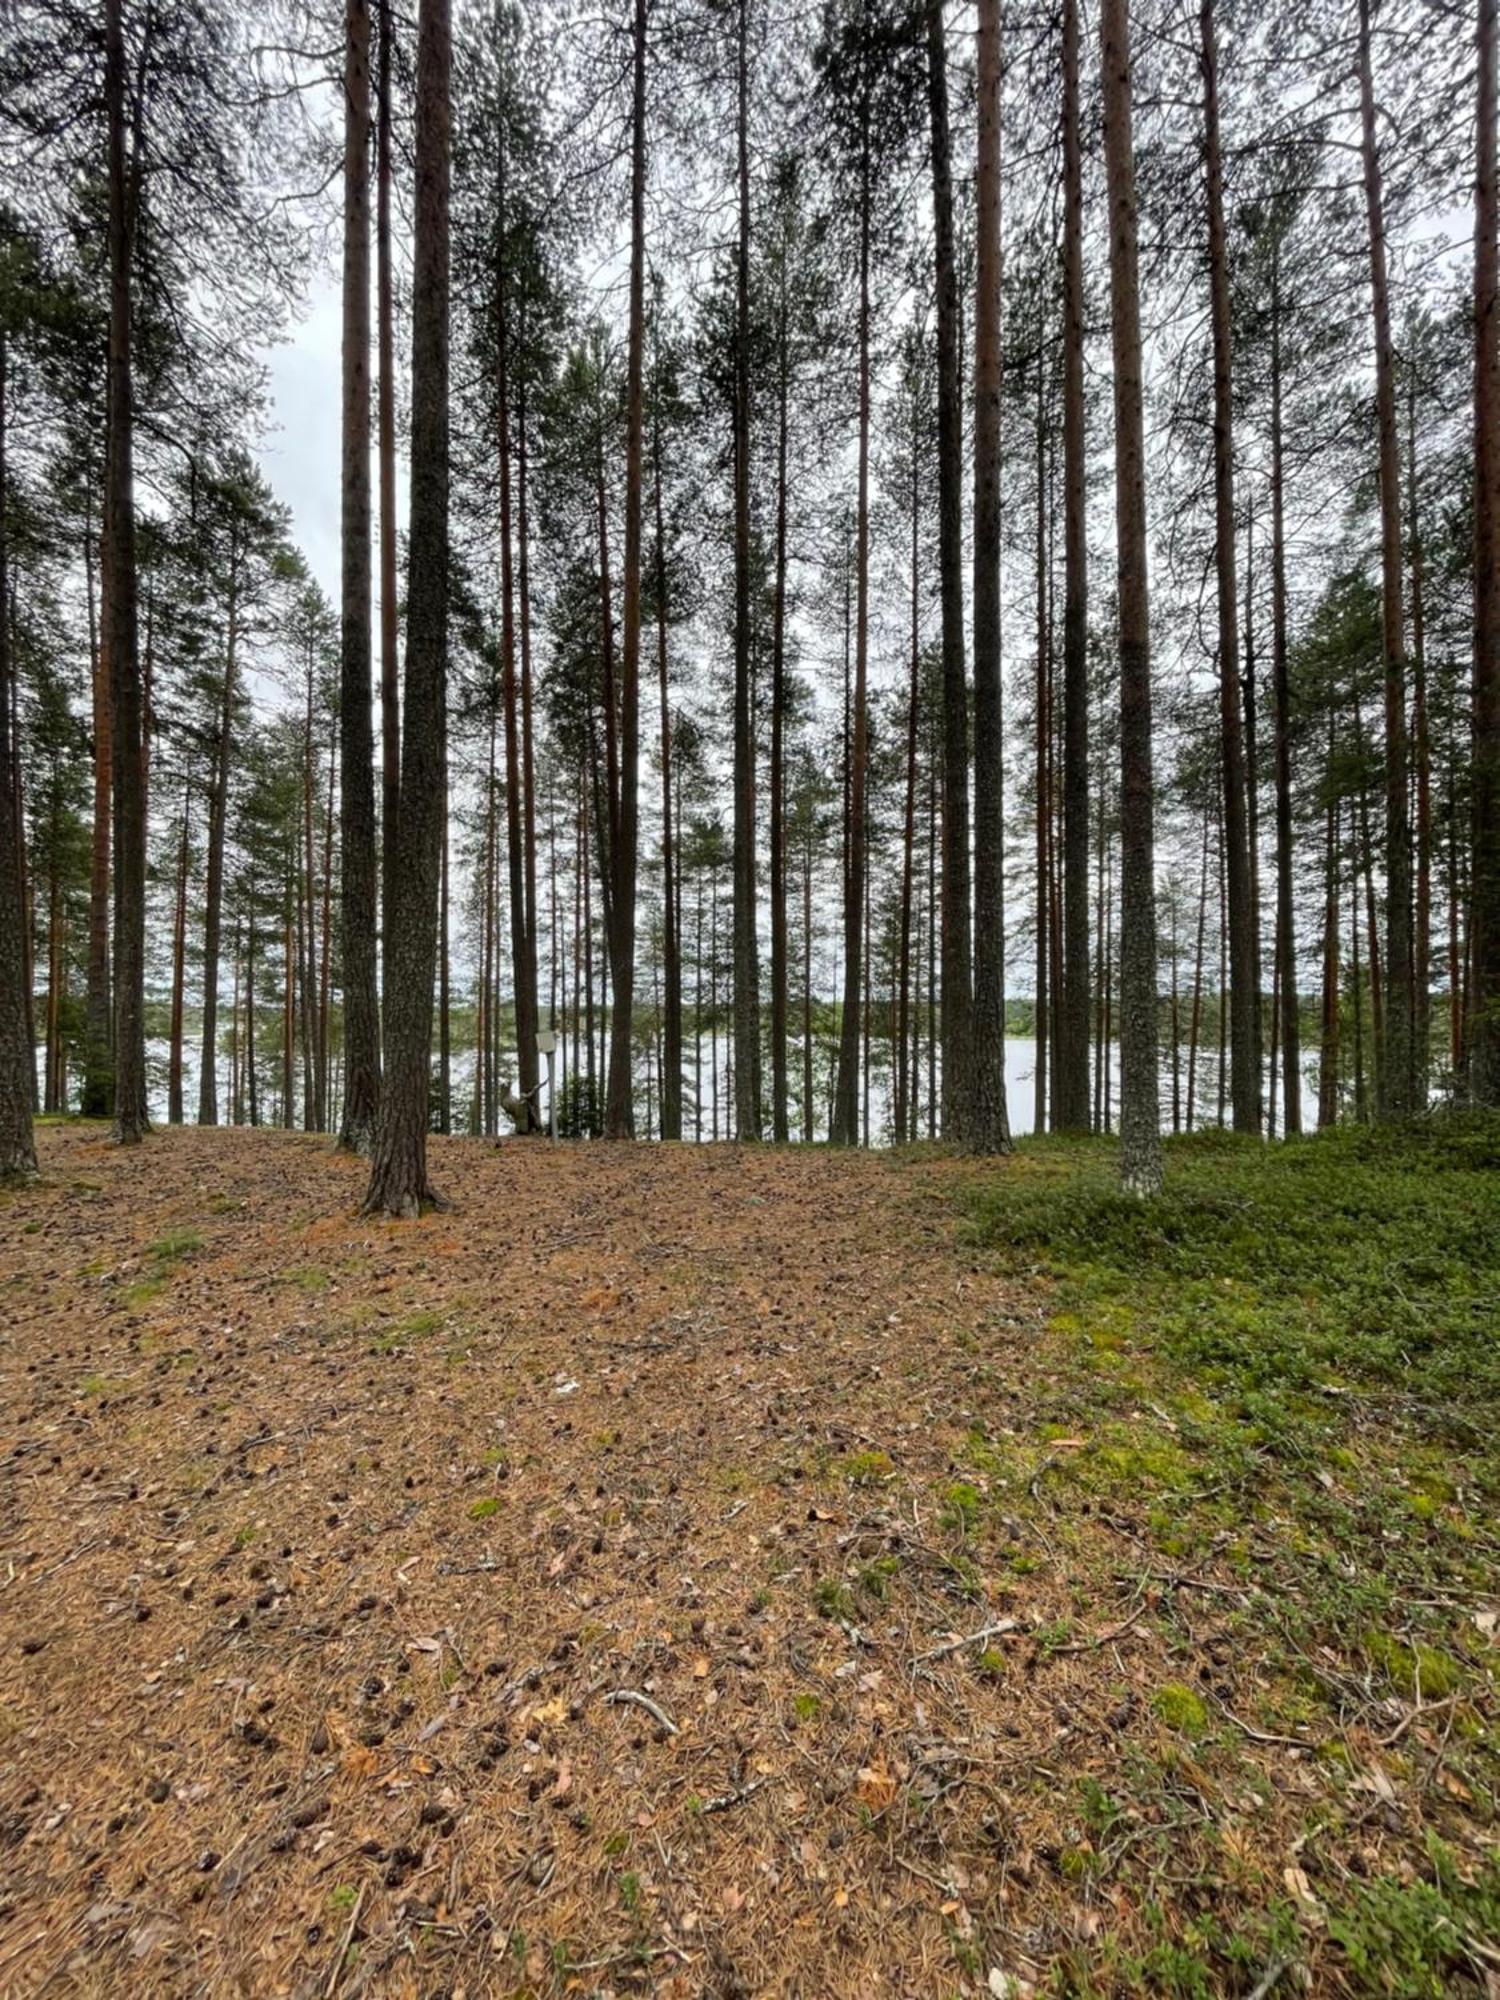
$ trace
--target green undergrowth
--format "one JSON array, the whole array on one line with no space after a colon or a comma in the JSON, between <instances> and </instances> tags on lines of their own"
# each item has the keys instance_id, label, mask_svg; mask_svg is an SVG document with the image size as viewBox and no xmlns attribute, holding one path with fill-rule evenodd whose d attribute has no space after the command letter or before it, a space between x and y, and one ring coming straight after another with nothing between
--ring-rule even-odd
<instances>
[{"instance_id":1,"label":"green undergrowth","mask_svg":"<svg viewBox=\"0 0 1500 2000\"><path fill-rule=\"evenodd\" d=\"M959 1456L973 1484L936 1494L969 1559L995 1579L1021 1548L1081 1579L1105 1562L1116 1577L1169 1586L1153 1616L1183 1665L1148 1696L1161 1755L1204 1755L1214 1770L1305 1745L1310 1827L1357 1859L1373 1814L1365 1759L1379 1763L1402 1801L1378 1822L1391 1840L1369 1882L1342 1865L1312 1872L1325 1907L1311 1951L1349 1991L1425 1995L1482 1991L1496 1927L1500 1760L1496 1753L1493 1624L1500 1572L1500 1118L1444 1115L1401 1130L1345 1130L1268 1146L1213 1131L1165 1144L1166 1191L1148 1202L1122 1195L1110 1141L1027 1141L973 1200L970 1236L1021 1281L1044 1281L1051 1308L1021 1407L1001 1368L979 1372L996 1390L992 1423L977 1422ZM1185 1954L1181 1927L1154 1957L1063 1981L1070 1992L1238 1993L1256 1984L1205 1937ZM1212 1619L1220 1665L1205 1670L1192 1635ZM1271 1879L1251 1898L1273 1923L1282 1885ZM1255 1966L1302 1955L1257 1938Z\"/></svg>"},{"instance_id":2,"label":"green undergrowth","mask_svg":"<svg viewBox=\"0 0 1500 2000\"><path fill-rule=\"evenodd\" d=\"M1461 1499L1455 1465L1492 1497L1500 1458L1494 1423L1500 1389L1500 1119L1451 1118L1400 1131L1350 1130L1268 1146L1215 1132L1166 1143L1166 1192L1147 1202L1120 1193L1112 1145L1048 1140L1027 1145L977 1204L975 1230L1013 1269L1056 1280L1056 1325L1100 1371L1138 1392L1163 1386L1175 1396L1171 1451L1270 1459L1302 1471L1315 1459L1333 1474L1354 1469L1336 1454L1374 1416L1399 1427L1412 1517L1431 1522Z\"/></svg>"}]
</instances>

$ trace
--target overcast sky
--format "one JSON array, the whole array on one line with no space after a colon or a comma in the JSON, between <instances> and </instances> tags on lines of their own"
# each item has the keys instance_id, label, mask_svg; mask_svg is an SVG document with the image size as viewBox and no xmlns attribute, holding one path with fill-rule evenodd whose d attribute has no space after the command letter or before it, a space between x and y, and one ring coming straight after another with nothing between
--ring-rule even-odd
<instances>
[{"instance_id":1,"label":"overcast sky","mask_svg":"<svg viewBox=\"0 0 1500 2000\"><path fill-rule=\"evenodd\" d=\"M320 276L311 290L306 316L289 329L289 337L266 354L272 410L258 455L275 494L292 510L292 536L336 611L340 600L340 411L341 299L337 275ZM404 519L406 483L398 470L397 512ZM372 496L378 508L376 476L372 453ZM371 530L378 534L378 517Z\"/></svg>"}]
</instances>

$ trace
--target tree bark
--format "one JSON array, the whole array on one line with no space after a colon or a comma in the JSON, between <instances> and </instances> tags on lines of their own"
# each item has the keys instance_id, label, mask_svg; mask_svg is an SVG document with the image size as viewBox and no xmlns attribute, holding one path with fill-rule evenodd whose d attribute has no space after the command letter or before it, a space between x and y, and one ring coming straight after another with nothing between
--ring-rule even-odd
<instances>
[{"instance_id":1,"label":"tree bark","mask_svg":"<svg viewBox=\"0 0 1500 2000\"><path fill-rule=\"evenodd\" d=\"M517 1071L521 1096L529 1096L538 1082L537 1003L529 949L532 916L526 890L521 732L518 702L512 508L508 277L506 263L507 220L504 137L502 133L497 162L497 200L496 323L499 489L501 543L501 644L505 763L505 800L514 1012L517 1043Z\"/></svg>"},{"instance_id":2,"label":"tree bark","mask_svg":"<svg viewBox=\"0 0 1500 2000\"><path fill-rule=\"evenodd\" d=\"M111 827L111 767L108 632L109 617L105 586L102 531L99 539L100 565L99 607L96 625L94 570L95 539L91 521L86 519L83 546L90 639L93 742L93 785L91 859L84 1060L80 1110L85 1117L107 1117L111 1110L113 1089L110 924Z\"/></svg>"},{"instance_id":3,"label":"tree bark","mask_svg":"<svg viewBox=\"0 0 1500 2000\"><path fill-rule=\"evenodd\" d=\"M633 1137L633 1014L636 949L636 892L638 856L639 714L643 484L644 213L646 168L646 0L635 0L632 57L631 223L627 352L625 506L622 599L619 819L612 853L614 876L611 972L612 983L611 1040L605 1126L607 1138Z\"/></svg>"},{"instance_id":4,"label":"tree bark","mask_svg":"<svg viewBox=\"0 0 1500 2000\"><path fill-rule=\"evenodd\" d=\"M1497 270L1496 82L1497 0L1480 0L1478 33L1474 341L1474 638L1473 657L1470 952L1472 986L1466 1032L1468 1088L1475 1104L1500 1107L1500 275Z\"/></svg>"},{"instance_id":5,"label":"tree bark","mask_svg":"<svg viewBox=\"0 0 1500 2000\"><path fill-rule=\"evenodd\" d=\"M225 632L225 659L214 750L214 767L210 795L204 899L203 1001L197 1123L213 1127L218 1121L217 1090L217 1007L222 924L224 862L227 828L229 783L233 749L233 724L238 692L239 594L240 584L238 531L231 521Z\"/></svg>"},{"instance_id":6,"label":"tree bark","mask_svg":"<svg viewBox=\"0 0 1500 2000\"><path fill-rule=\"evenodd\" d=\"M28 1022L22 849L23 829L15 783L16 770L11 733L13 668L10 641L6 473L8 358L4 330L0 327L0 1183L29 1179L37 1174L33 1121L35 1066L31 1030Z\"/></svg>"},{"instance_id":7,"label":"tree bark","mask_svg":"<svg viewBox=\"0 0 1500 2000\"><path fill-rule=\"evenodd\" d=\"M847 845L843 908L844 960L837 1076L830 1141L839 1145L857 1144L860 1134L857 1094L860 1051L860 999L862 979L863 922L868 864L867 841L869 583L870 514L869 493L871 390L870 331L871 179L869 82L864 83L861 102L862 140L860 168L858 363L858 422L855 566L854 668L849 765Z\"/></svg>"},{"instance_id":8,"label":"tree bark","mask_svg":"<svg viewBox=\"0 0 1500 2000\"><path fill-rule=\"evenodd\" d=\"M788 1022L789 988L785 805L785 643L788 511L789 343L786 256L780 259L777 328L777 445L773 605L769 855L771 919L771 972L772 1138L777 1144L788 1142Z\"/></svg>"},{"instance_id":9,"label":"tree bark","mask_svg":"<svg viewBox=\"0 0 1500 2000\"><path fill-rule=\"evenodd\" d=\"M1001 37L1000 0L978 0L977 250L975 283L973 644L974 648L974 987L969 1098L964 1137L973 1152L993 1154L1012 1150L1005 1082L1005 996L1003 736L1001 637Z\"/></svg>"},{"instance_id":10,"label":"tree bark","mask_svg":"<svg viewBox=\"0 0 1500 2000\"><path fill-rule=\"evenodd\" d=\"M1080 129L1078 0L1063 0L1064 324L1063 373L1064 597L1063 638L1063 983L1053 1115L1056 1130L1085 1132L1089 1125L1089 832L1088 823L1089 731L1087 661L1086 424L1083 369L1084 323L1082 146Z\"/></svg>"},{"instance_id":11,"label":"tree bark","mask_svg":"<svg viewBox=\"0 0 1500 2000\"><path fill-rule=\"evenodd\" d=\"M1036 672L1034 852L1035 868L1036 955L1034 1025L1034 1133L1041 1134L1048 1130L1049 1086L1055 1078L1057 1054L1053 1030L1057 1009L1052 977L1057 909L1053 894L1052 839L1053 805L1053 700L1048 601L1049 559L1047 536L1048 486L1046 359L1044 341L1038 350L1036 424Z\"/></svg>"},{"instance_id":12,"label":"tree bark","mask_svg":"<svg viewBox=\"0 0 1500 2000\"><path fill-rule=\"evenodd\" d=\"M516 428L517 514L517 573L520 658L522 834L524 884L526 912L526 985L533 998L534 1015L539 1010L538 973L539 909L536 866L536 792L533 729L529 547L527 415L525 360L525 321L524 300L517 318L522 367L517 404ZM557 977L554 961L551 977Z\"/></svg>"},{"instance_id":13,"label":"tree bark","mask_svg":"<svg viewBox=\"0 0 1500 2000\"><path fill-rule=\"evenodd\" d=\"M256 1058L255 1021L255 956L256 936L255 913L255 876L250 876L246 929L245 992L245 1035L244 1058L247 1121L253 1130L260 1125L259 1090Z\"/></svg>"},{"instance_id":14,"label":"tree bark","mask_svg":"<svg viewBox=\"0 0 1500 2000\"><path fill-rule=\"evenodd\" d=\"M1201 1031L1210 845L1210 816L1206 811L1204 817L1195 941L1193 986L1190 1019L1186 1090L1185 1131L1192 1132L1196 1112L1198 1055Z\"/></svg>"},{"instance_id":15,"label":"tree bark","mask_svg":"<svg viewBox=\"0 0 1500 2000\"><path fill-rule=\"evenodd\" d=\"M907 705L898 981L897 1066L895 1096L896 1143L905 1144L912 1135L912 1112L917 1090L917 1059L915 1047L907 1048L912 1021L912 932L920 683L920 475L921 465L920 410L917 398L919 351L914 345L910 495L911 557L909 680Z\"/></svg>"},{"instance_id":16,"label":"tree bark","mask_svg":"<svg viewBox=\"0 0 1500 2000\"><path fill-rule=\"evenodd\" d=\"M1411 956L1411 833L1408 790L1402 540L1394 346L1391 334L1381 168L1377 145L1370 30L1370 0L1359 0L1359 60L1363 173L1368 225L1374 336L1382 576L1382 654L1385 736L1386 1009L1378 1107L1382 1118L1399 1120L1416 1110L1412 1023Z\"/></svg>"},{"instance_id":17,"label":"tree bark","mask_svg":"<svg viewBox=\"0 0 1500 2000\"><path fill-rule=\"evenodd\" d=\"M757 1085L759 1029L759 965L756 908L755 823L755 749L751 691L750 512L750 320L749 297L750 230L748 34L748 0L738 0L736 49L738 223L736 254L736 317L734 420L734 568L735 624L733 783L733 1031L736 1136L743 1141L759 1140L760 1120Z\"/></svg>"},{"instance_id":18,"label":"tree bark","mask_svg":"<svg viewBox=\"0 0 1500 2000\"><path fill-rule=\"evenodd\" d=\"M1106 166L1108 179L1115 423L1121 726L1121 920L1120 993L1122 1184L1128 1192L1150 1196L1162 1187L1158 1101L1157 954L1154 876L1154 815L1143 400L1131 71L1126 0L1102 0L1101 21Z\"/></svg>"},{"instance_id":19,"label":"tree bark","mask_svg":"<svg viewBox=\"0 0 1500 2000\"><path fill-rule=\"evenodd\" d=\"M962 424L959 376L959 308L955 251L943 0L925 0L937 298L939 555L941 603L943 704L941 1026L943 1055L941 1091L944 1133L948 1138L963 1139L969 1098L973 1035L968 781L969 711L963 623L962 540Z\"/></svg>"},{"instance_id":20,"label":"tree bark","mask_svg":"<svg viewBox=\"0 0 1500 2000\"><path fill-rule=\"evenodd\" d=\"M1284 508L1284 448L1282 387L1280 260L1278 243L1273 249L1271 276L1271 448L1273 683L1276 850L1276 932L1281 1002L1280 1008L1284 1131L1288 1137L1301 1133L1301 1057L1293 885L1293 835L1291 781L1292 714L1288 662L1289 649Z\"/></svg>"},{"instance_id":21,"label":"tree bark","mask_svg":"<svg viewBox=\"0 0 1500 2000\"><path fill-rule=\"evenodd\" d=\"M342 926L345 1060L345 1090L339 1142L342 1148L367 1154L372 1144L381 1089L380 1022L377 989L377 923L375 805L371 712L369 398L369 0L347 0L346 11L342 380L341 689L340 698ZM391 831L386 828L387 867L390 871Z\"/></svg>"},{"instance_id":22,"label":"tree bark","mask_svg":"<svg viewBox=\"0 0 1500 2000\"><path fill-rule=\"evenodd\" d=\"M378 467L379 486L380 680L382 784L382 838L385 862L383 917L388 924L390 909L390 876L399 806L400 776L400 707L398 665L398 634L394 374L394 326L391 231L392 150L391 65L394 32L390 0L379 0L376 160L377 182L376 225L378 391L377 396ZM363 428L368 428L367 402Z\"/></svg>"},{"instance_id":23,"label":"tree bark","mask_svg":"<svg viewBox=\"0 0 1500 2000\"><path fill-rule=\"evenodd\" d=\"M664 937L663 1055L661 1113L663 1140L682 1139L682 1100L683 1036L680 910L680 866L675 844L673 806L673 738L670 701L668 630L668 588L662 478L662 441L660 365L652 433L656 558L655 592L657 628L662 790L663 911Z\"/></svg>"},{"instance_id":24,"label":"tree bark","mask_svg":"<svg viewBox=\"0 0 1500 2000\"><path fill-rule=\"evenodd\" d=\"M1428 701L1425 625L1425 570L1418 475L1416 413L1417 389L1415 364L1408 369L1407 392L1408 438L1408 501L1412 663L1411 737L1416 811L1414 929L1412 949L1412 1064L1415 1108L1421 1109L1428 1100L1431 1059L1431 1005L1430 978L1432 910L1432 861L1431 754Z\"/></svg>"},{"instance_id":25,"label":"tree bark","mask_svg":"<svg viewBox=\"0 0 1500 2000\"><path fill-rule=\"evenodd\" d=\"M174 910L168 1077L168 1122L174 1125L182 1124L184 1115L183 1084L184 995L187 917L187 890L189 859L189 793L185 792L178 849Z\"/></svg>"},{"instance_id":26,"label":"tree bark","mask_svg":"<svg viewBox=\"0 0 1500 2000\"><path fill-rule=\"evenodd\" d=\"M1240 702L1233 445L1232 357L1228 258L1224 210L1214 0L1201 0L1199 16L1213 359L1215 531L1221 736L1228 896L1230 1044L1233 1124L1238 1133L1259 1132L1261 1121L1254 920L1245 751Z\"/></svg>"},{"instance_id":27,"label":"tree bark","mask_svg":"<svg viewBox=\"0 0 1500 2000\"><path fill-rule=\"evenodd\" d=\"M110 280L107 452L107 583L114 845L114 1136L123 1146L138 1143L148 1131L144 1004L146 870L146 814L142 692L137 644L137 590L133 463L134 420L130 273L137 202L125 159L126 89L122 0L105 0L105 91L108 132L108 237Z\"/></svg>"},{"instance_id":28,"label":"tree bark","mask_svg":"<svg viewBox=\"0 0 1500 2000\"><path fill-rule=\"evenodd\" d=\"M385 1033L385 1076L375 1134L365 1211L409 1218L437 1199L426 1175L438 891L442 845L449 542L449 239L451 34L448 0L421 0L417 64L408 602L400 808Z\"/></svg>"}]
</instances>

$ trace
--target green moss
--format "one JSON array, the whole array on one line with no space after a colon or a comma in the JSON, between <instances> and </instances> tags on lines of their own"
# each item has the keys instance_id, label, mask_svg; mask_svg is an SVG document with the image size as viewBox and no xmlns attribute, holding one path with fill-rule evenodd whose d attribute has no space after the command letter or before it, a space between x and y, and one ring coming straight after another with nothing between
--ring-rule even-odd
<instances>
[{"instance_id":1,"label":"green moss","mask_svg":"<svg viewBox=\"0 0 1500 2000\"><path fill-rule=\"evenodd\" d=\"M119 1379L110 1377L100 1373L92 1373L83 1377L79 1384L79 1395L86 1397L110 1397L121 1393L128 1385Z\"/></svg>"},{"instance_id":2,"label":"green moss","mask_svg":"<svg viewBox=\"0 0 1500 2000\"><path fill-rule=\"evenodd\" d=\"M882 1603L888 1599L891 1580L900 1572L900 1557L888 1555L873 1560L863 1565L857 1574L856 1583L858 1589Z\"/></svg>"},{"instance_id":3,"label":"green moss","mask_svg":"<svg viewBox=\"0 0 1500 2000\"><path fill-rule=\"evenodd\" d=\"M169 1264L179 1261L202 1248L202 1237L198 1232L188 1229L170 1230L147 1248L145 1255L158 1264Z\"/></svg>"},{"instance_id":4,"label":"green moss","mask_svg":"<svg viewBox=\"0 0 1500 2000\"><path fill-rule=\"evenodd\" d=\"M1441 1699L1457 1691L1464 1683L1464 1668L1449 1654L1419 1639L1409 1646L1387 1632L1375 1631L1365 1635L1364 1645L1369 1658L1395 1684L1414 1699L1419 1695L1424 1700Z\"/></svg>"},{"instance_id":5,"label":"green moss","mask_svg":"<svg viewBox=\"0 0 1500 2000\"><path fill-rule=\"evenodd\" d=\"M816 1586L813 1593L813 1601L819 1616L830 1619L853 1620L857 1608L852 1593L844 1582L830 1578L821 1580Z\"/></svg>"},{"instance_id":6,"label":"green moss","mask_svg":"<svg viewBox=\"0 0 1500 2000\"><path fill-rule=\"evenodd\" d=\"M965 1463L977 1472L992 1479L1002 1479L1014 1468L1015 1454L1013 1450L1006 1450L989 1440L983 1430L976 1427L970 1431L963 1445L961 1455Z\"/></svg>"},{"instance_id":7,"label":"green moss","mask_svg":"<svg viewBox=\"0 0 1500 2000\"><path fill-rule=\"evenodd\" d=\"M971 1483L960 1481L949 1484L943 1493L944 1509L940 1518L942 1526L968 1534L977 1523L983 1499L979 1489Z\"/></svg>"},{"instance_id":8,"label":"green moss","mask_svg":"<svg viewBox=\"0 0 1500 2000\"><path fill-rule=\"evenodd\" d=\"M834 1462L833 1471L855 1486L874 1486L882 1483L894 1473L895 1467L890 1455L882 1450L861 1450Z\"/></svg>"},{"instance_id":9,"label":"green moss","mask_svg":"<svg viewBox=\"0 0 1500 2000\"><path fill-rule=\"evenodd\" d=\"M477 1521L492 1518L500 1512L501 1502L498 1496L490 1495L477 1500L469 1507L469 1517Z\"/></svg>"},{"instance_id":10,"label":"green moss","mask_svg":"<svg viewBox=\"0 0 1500 2000\"><path fill-rule=\"evenodd\" d=\"M1206 1733L1209 1721L1208 1709L1199 1695L1185 1684L1173 1682L1162 1685L1153 1696L1152 1705L1154 1712L1166 1726L1181 1734L1198 1737Z\"/></svg>"}]
</instances>

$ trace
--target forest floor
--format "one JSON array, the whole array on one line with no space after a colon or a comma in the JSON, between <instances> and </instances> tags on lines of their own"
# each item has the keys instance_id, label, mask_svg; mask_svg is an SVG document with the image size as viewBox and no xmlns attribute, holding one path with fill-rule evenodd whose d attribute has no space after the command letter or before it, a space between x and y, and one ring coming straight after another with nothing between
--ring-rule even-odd
<instances>
[{"instance_id":1,"label":"forest floor","mask_svg":"<svg viewBox=\"0 0 1500 2000\"><path fill-rule=\"evenodd\" d=\"M299 1134L180 1130L121 1154L95 1126L42 1128L43 1181L0 1202L0 1993L106 1994L835 1996L1500 1994L1500 1648L1500 1138L1494 1127L1263 1150L1207 1139L1171 1149L1168 1197L1142 1208L1115 1195L1107 1146L1041 1143L991 1167L932 1154L434 1141L433 1175L455 1206L410 1225L357 1219L364 1168Z\"/></svg>"}]
</instances>

